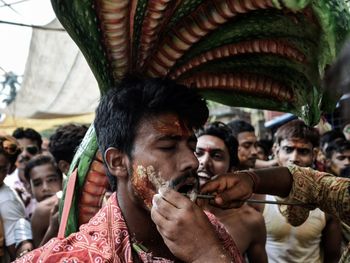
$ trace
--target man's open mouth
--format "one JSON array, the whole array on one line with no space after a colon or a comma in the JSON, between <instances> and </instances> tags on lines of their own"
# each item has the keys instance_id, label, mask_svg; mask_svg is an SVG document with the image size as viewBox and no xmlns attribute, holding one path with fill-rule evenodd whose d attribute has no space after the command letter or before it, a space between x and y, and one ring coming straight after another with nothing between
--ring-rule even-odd
<instances>
[{"instance_id":1,"label":"man's open mouth","mask_svg":"<svg viewBox=\"0 0 350 263\"><path fill-rule=\"evenodd\" d=\"M214 175L204 170L200 170L197 172L200 182L201 187L204 183L205 183L211 180L211 179Z\"/></svg>"},{"instance_id":2,"label":"man's open mouth","mask_svg":"<svg viewBox=\"0 0 350 263\"><path fill-rule=\"evenodd\" d=\"M199 181L197 176L191 175L190 176L186 175L175 179L171 181L170 182L169 187L189 197L193 201L195 200L199 190Z\"/></svg>"}]
</instances>

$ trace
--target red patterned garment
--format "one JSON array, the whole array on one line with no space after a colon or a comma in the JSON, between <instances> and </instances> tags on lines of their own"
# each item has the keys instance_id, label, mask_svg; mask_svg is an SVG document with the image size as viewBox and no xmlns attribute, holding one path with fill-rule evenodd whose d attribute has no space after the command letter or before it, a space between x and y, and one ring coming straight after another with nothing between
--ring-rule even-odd
<instances>
[{"instance_id":1,"label":"red patterned garment","mask_svg":"<svg viewBox=\"0 0 350 263\"><path fill-rule=\"evenodd\" d=\"M115 192L109 199L107 203L88 223L81 226L78 233L74 233L64 239L53 238L43 246L32 251L22 257L15 262L19 263L26 262L59 262L66 263L89 262L122 262L129 263L133 262L132 253L132 248L128 229L117 201ZM225 248L232 256L232 262L242 263L243 260L238 249L232 239L221 224L219 223L213 215L207 214ZM138 253L143 263L169 263L174 261L166 259L153 257L151 253L141 252Z\"/></svg>"}]
</instances>

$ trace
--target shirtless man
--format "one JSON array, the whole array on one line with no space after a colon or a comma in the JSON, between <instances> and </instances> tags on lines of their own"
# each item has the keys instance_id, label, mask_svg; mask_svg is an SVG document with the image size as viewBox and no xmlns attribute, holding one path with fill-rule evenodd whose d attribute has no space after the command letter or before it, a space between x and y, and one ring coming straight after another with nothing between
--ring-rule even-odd
<instances>
[{"instance_id":1,"label":"shirtless man","mask_svg":"<svg viewBox=\"0 0 350 263\"><path fill-rule=\"evenodd\" d=\"M198 139L195 153L199 161L198 173L201 185L208 181L217 174L223 174L232 171L238 166L239 162L237 154L238 142L231 134L229 127L222 123L218 122L214 122L203 129L197 135ZM267 255L265 250L266 236L265 222L262 215L249 205L245 204L241 207L236 209L230 209L224 210L211 206L206 207L207 210L214 214L225 227L235 241L241 253L246 255L250 262L258 262L262 263L267 262Z\"/></svg>"}]
</instances>

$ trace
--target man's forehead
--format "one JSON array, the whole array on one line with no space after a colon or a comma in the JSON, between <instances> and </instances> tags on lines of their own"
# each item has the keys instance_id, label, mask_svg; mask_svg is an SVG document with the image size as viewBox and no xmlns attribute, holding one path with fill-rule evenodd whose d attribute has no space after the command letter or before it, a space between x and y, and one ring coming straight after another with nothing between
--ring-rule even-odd
<instances>
[{"instance_id":1,"label":"man's forehead","mask_svg":"<svg viewBox=\"0 0 350 263\"><path fill-rule=\"evenodd\" d=\"M192 136L194 133L193 129L189 128L185 121L181 119L175 114L168 113L166 114L162 114L155 116L150 117L141 121L139 129L139 132L144 133L151 132L159 134L161 136L182 136L180 137L187 136Z\"/></svg>"},{"instance_id":2,"label":"man's forehead","mask_svg":"<svg viewBox=\"0 0 350 263\"><path fill-rule=\"evenodd\" d=\"M209 135L203 135L199 137L197 143L197 148L208 149L206 150L218 149L222 149L222 150L226 149L226 146L224 142L221 138L215 136Z\"/></svg>"},{"instance_id":3,"label":"man's forehead","mask_svg":"<svg viewBox=\"0 0 350 263\"><path fill-rule=\"evenodd\" d=\"M340 151L342 152L337 151L339 152L334 152L334 155L337 156L341 156L339 155L347 157L350 156L350 150L346 150L344 151Z\"/></svg>"},{"instance_id":4,"label":"man's forehead","mask_svg":"<svg viewBox=\"0 0 350 263\"><path fill-rule=\"evenodd\" d=\"M313 148L312 143L302 139L285 139L281 141L280 145L283 146L288 146L296 148Z\"/></svg>"},{"instance_id":5,"label":"man's forehead","mask_svg":"<svg viewBox=\"0 0 350 263\"><path fill-rule=\"evenodd\" d=\"M247 141L251 141L255 142L257 139L257 138L254 132L242 132L238 134L237 139L239 142L240 143Z\"/></svg>"},{"instance_id":6,"label":"man's forehead","mask_svg":"<svg viewBox=\"0 0 350 263\"><path fill-rule=\"evenodd\" d=\"M37 142L28 138L19 138L21 139L17 139L18 143L22 146L33 145L37 145Z\"/></svg>"}]
</instances>

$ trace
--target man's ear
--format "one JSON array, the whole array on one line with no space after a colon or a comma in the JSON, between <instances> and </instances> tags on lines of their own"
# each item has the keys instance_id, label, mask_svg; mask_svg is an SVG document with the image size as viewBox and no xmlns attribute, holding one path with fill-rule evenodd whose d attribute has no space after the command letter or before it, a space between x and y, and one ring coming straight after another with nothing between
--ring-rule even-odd
<instances>
[{"instance_id":1,"label":"man's ear","mask_svg":"<svg viewBox=\"0 0 350 263\"><path fill-rule=\"evenodd\" d=\"M278 156L280 150L280 146L278 144L274 144L274 146L272 150L273 154L275 158Z\"/></svg>"},{"instance_id":2,"label":"man's ear","mask_svg":"<svg viewBox=\"0 0 350 263\"><path fill-rule=\"evenodd\" d=\"M27 191L29 193L33 196L32 186L30 180L29 183L26 179L23 183L24 187Z\"/></svg>"},{"instance_id":3,"label":"man's ear","mask_svg":"<svg viewBox=\"0 0 350 263\"><path fill-rule=\"evenodd\" d=\"M332 161L330 159L326 158L325 164L327 169L330 169L332 165Z\"/></svg>"},{"instance_id":4,"label":"man's ear","mask_svg":"<svg viewBox=\"0 0 350 263\"><path fill-rule=\"evenodd\" d=\"M109 171L113 176L120 177L127 177L128 175L128 169L127 169L129 161L128 156L124 153L123 153L119 150L113 147L109 147L105 152L105 162Z\"/></svg>"},{"instance_id":5,"label":"man's ear","mask_svg":"<svg viewBox=\"0 0 350 263\"><path fill-rule=\"evenodd\" d=\"M317 148L313 148L313 161L315 161L317 159L318 153L320 150L320 149L316 147Z\"/></svg>"},{"instance_id":6,"label":"man's ear","mask_svg":"<svg viewBox=\"0 0 350 263\"><path fill-rule=\"evenodd\" d=\"M70 163L68 163L68 162L64 160L60 160L57 165L61 172L67 175L68 172L70 167Z\"/></svg>"}]
</instances>

